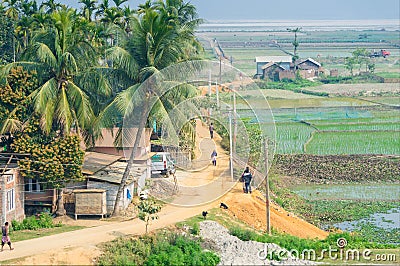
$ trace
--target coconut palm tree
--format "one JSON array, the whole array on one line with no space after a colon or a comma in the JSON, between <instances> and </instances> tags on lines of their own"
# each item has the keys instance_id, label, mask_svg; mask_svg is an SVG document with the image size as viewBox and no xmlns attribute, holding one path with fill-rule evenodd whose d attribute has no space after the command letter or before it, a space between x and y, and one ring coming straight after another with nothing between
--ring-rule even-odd
<instances>
[{"instance_id":1,"label":"coconut palm tree","mask_svg":"<svg viewBox=\"0 0 400 266\"><path fill-rule=\"evenodd\" d=\"M80 28L76 21L77 16L75 11L71 9L62 9L51 14L52 22L50 27L35 34L23 55L21 61L6 65L1 68L1 77L6 77L10 70L17 65L21 65L29 69L35 69L40 75L40 84L28 98L32 103L35 115L40 117L40 126L45 134L57 134L62 137L77 132L85 136L93 131L94 112L90 100L92 95L98 95L107 94L110 90L109 84L103 80L99 80L99 75L96 74L95 67L97 67L98 58L95 50L88 41L84 40L85 34L80 33ZM3 131L9 131L17 124L15 119L9 118L3 123ZM58 194L62 197L61 186ZM63 211L60 204L59 210Z\"/></svg>"},{"instance_id":2,"label":"coconut palm tree","mask_svg":"<svg viewBox=\"0 0 400 266\"><path fill-rule=\"evenodd\" d=\"M194 27L190 27L185 23L180 24L178 15L172 16L166 12L162 12L154 7L142 9L140 14L133 16L131 23L131 27L133 34L122 47L118 46L111 47L108 51L108 58L112 58L115 68L125 73L126 77L130 80L131 86L117 95L115 99L104 111L100 116L103 121L112 121L111 117L117 114L123 116L132 100L132 96L144 81L152 75L162 69L178 62L189 59L184 50L187 44L187 41L192 39L194 34ZM118 203L120 199L136 153L142 133L147 121L146 113L150 112L149 99L157 93L153 91L147 91L145 98L143 100L139 125L137 134L131 155L121 181L114 208L113 215L118 214L119 210ZM161 96L159 106L163 106ZM106 126L113 126L109 124Z\"/></svg>"},{"instance_id":3,"label":"coconut palm tree","mask_svg":"<svg viewBox=\"0 0 400 266\"><path fill-rule=\"evenodd\" d=\"M52 26L44 31L38 32L32 39L31 43L22 56L22 61L7 65L2 68L2 76L6 76L12 67L16 65L22 65L28 68L36 69L38 73L41 73L42 81L40 85L30 96L34 104L34 109L37 114L41 116L41 126L44 132L48 133L55 129L59 130L61 135L68 135L72 128L84 132L94 115L91 106L88 95L81 87L84 85L86 90L90 88L89 84L80 84L76 83L80 76L83 76L97 64L97 57L95 49L84 39L84 35L79 33L80 29L75 24L76 15L74 10L68 9L64 9L51 14Z\"/></svg>"}]
</instances>

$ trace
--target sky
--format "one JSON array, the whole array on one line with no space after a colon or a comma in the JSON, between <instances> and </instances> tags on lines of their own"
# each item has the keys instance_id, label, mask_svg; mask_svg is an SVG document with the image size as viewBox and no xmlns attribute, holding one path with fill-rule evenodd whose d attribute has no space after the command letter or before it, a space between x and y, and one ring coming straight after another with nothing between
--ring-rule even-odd
<instances>
[{"instance_id":1,"label":"sky","mask_svg":"<svg viewBox=\"0 0 400 266\"><path fill-rule=\"evenodd\" d=\"M200 17L209 20L365 20L388 19L400 19L400 0L191 0L189 1L197 7ZM60 0L60 2L76 8L79 8L78 0L74 1L68 0ZM129 0L129 5L134 8L139 4L145 2L145 0Z\"/></svg>"}]
</instances>

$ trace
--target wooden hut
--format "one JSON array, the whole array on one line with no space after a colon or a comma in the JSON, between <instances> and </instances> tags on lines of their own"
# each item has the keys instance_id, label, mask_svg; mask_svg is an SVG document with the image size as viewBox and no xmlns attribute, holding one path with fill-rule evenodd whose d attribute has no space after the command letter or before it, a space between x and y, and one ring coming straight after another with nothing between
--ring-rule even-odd
<instances>
[{"instance_id":1,"label":"wooden hut","mask_svg":"<svg viewBox=\"0 0 400 266\"><path fill-rule=\"evenodd\" d=\"M106 190L102 189L78 189L73 191L75 196L75 219L77 219L78 215L99 215L103 218L107 213Z\"/></svg>"}]
</instances>

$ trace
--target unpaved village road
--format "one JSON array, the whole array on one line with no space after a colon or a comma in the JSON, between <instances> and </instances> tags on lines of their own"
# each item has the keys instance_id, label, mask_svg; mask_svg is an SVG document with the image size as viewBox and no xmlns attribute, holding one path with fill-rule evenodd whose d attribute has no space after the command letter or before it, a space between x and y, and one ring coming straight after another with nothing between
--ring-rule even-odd
<instances>
[{"instance_id":1,"label":"unpaved village road","mask_svg":"<svg viewBox=\"0 0 400 266\"><path fill-rule=\"evenodd\" d=\"M253 194L243 194L240 183L235 185L227 174L229 165L227 153L218 145L220 138L216 137L216 145L210 145L210 140L201 143L208 146L209 152L204 155L199 154L198 158L207 158L211 151L216 148L218 153L217 167L211 165L196 172L179 172L178 177L178 183L180 187L180 194L171 202L176 205L165 205L159 215L159 219L150 226L150 230L161 228L168 226L200 214L204 210L219 207L220 202L226 203L230 209L225 210L228 214L241 220L253 228L263 230L266 222L265 213L265 201L262 194L258 191L254 191ZM18 242L14 244L15 249L11 251L5 246L4 251L0 253L0 262L12 260L11 264L24 265L89 265L95 263L94 259L102 253L97 245L110 241L120 236L129 235L137 235L145 233L145 224L137 218L128 221L118 222L81 220L71 222L77 225L93 226L85 229ZM304 238L325 238L328 233L287 212L275 204L271 204L271 224L274 229ZM209 137L207 127L203 125L196 128L199 143ZM178 206L182 203L188 207ZM202 153L208 150L203 147Z\"/></svg>"}]
</instances>

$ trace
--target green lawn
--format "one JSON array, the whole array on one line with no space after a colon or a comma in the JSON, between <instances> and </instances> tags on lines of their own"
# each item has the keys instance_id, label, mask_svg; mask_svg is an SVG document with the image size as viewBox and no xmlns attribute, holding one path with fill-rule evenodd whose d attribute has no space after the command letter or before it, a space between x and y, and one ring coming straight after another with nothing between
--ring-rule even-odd
<instances>
[{"instance_id":1,"label":"green lawn","mask_svg":"<svg viewBox=\"0 0 400 266\"><path fill-rule=\"evenodd\" d=\"M58 234L71 231L79 230L85 228L84 226L74 226L64 225L60 227L48 228L44 228L36 230L29 230L13 231L10 235L12 242L16 242L31 239L38 238L51 235Z\"/></svg>"}]
</instances>

